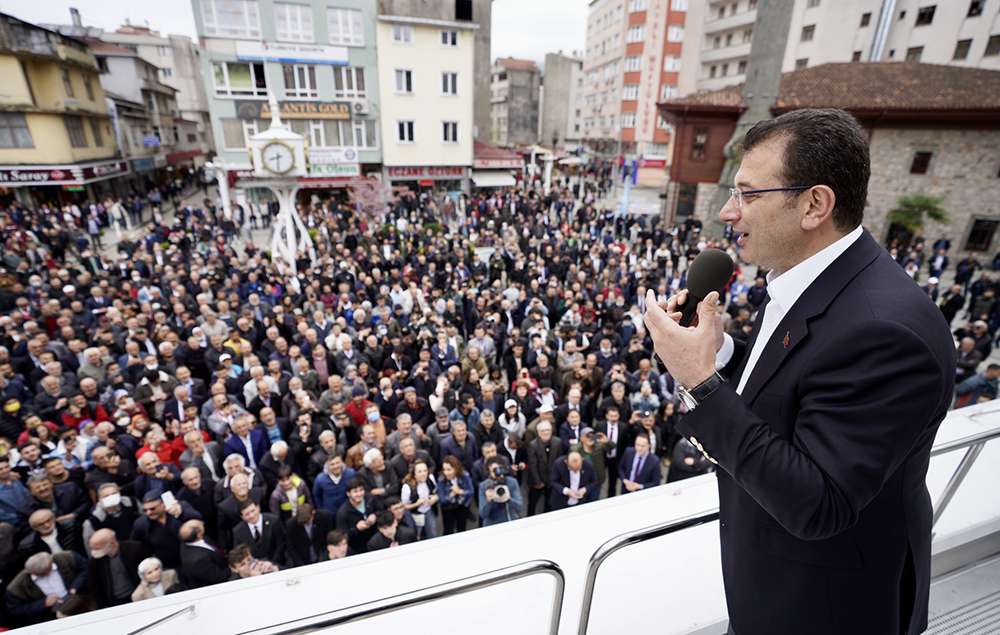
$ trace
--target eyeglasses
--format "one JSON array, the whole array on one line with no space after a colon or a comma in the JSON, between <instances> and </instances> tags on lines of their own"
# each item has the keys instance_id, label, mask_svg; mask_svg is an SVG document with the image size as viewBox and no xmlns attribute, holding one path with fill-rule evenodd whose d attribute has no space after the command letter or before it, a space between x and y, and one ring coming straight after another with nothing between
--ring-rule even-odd
<instances>
[{"instance_id":1,"label":"eyeglasses","mask_svg":"<svg viewBox=\"0 0 1000 635\"><path fill-rule=\"evenodd\" d=\"M730 188L730 192L731 198L735 200L737 207L741 209L743 202L743 197L747 195L769 193L769 192L790 191L806 190L815 186L799 186L795 187L792 187L765 189L746 191L742 191L738 188Z\"/></svg>"}]
</instances>

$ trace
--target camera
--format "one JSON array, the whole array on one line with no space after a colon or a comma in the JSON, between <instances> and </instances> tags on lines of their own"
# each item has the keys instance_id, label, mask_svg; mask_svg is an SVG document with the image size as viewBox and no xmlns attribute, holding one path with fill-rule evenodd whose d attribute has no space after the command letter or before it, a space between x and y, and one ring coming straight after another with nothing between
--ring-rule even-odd
<instances>
[{"instance_id":1,"label":"camera","mask_svg":"<svg viewBox=\"0 0 1000 635\"><path fill-rule=\"evenodd\" d=\"M494 493L494 500L497 502L505 502L509 500L510 494L508 486L502 482L496 482L491 487Z\"/></svg>"}]
</instances>

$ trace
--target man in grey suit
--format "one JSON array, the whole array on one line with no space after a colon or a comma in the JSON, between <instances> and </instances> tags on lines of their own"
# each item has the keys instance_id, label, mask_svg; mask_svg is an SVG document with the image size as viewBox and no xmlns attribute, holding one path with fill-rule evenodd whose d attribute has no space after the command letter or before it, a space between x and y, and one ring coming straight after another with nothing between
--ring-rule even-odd
<instances>
[{"instance_id":1,"label":"man in grey suit","mask_svg":"<svg viewBox=\"0 0 1000 635\"><path fill-rule=\"evenodd\" d=\"M183 468L196 467L201 471L203 479L210 479L214 484L226 476L223 465L224 458L222 449L218 443L213 441L205 442L201 432L196 430L189 432L184 436L184 440L188 447L181 455L179 460Z\"/></svg>"}]
</instances>

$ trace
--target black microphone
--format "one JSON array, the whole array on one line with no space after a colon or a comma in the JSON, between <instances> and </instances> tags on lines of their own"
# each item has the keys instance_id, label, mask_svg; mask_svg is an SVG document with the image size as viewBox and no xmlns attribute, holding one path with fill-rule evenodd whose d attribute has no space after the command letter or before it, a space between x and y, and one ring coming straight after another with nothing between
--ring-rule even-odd
<instances>
[{"instance_id":1,"label":"black microphone","mask_svg":"<svg viewBox=\"0 0 1000 635\"><path fill-rule=\"evenodd\" d=\"M734 267L734 263L731 257L723 250L714 248L703 250L694 260L689 267L687 282L688 295L685 302L682 306L682 314L679 324L684 327L688 326L696 314L698 305L705 297L713 291L717 291L721 295L723 290L732 278Z\"/></svg>"}]
</instances>

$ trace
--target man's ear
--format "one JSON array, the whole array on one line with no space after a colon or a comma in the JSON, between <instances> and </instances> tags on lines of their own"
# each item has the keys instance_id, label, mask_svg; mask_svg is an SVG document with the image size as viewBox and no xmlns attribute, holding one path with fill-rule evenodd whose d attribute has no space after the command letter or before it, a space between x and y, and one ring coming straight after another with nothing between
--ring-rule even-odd
<instances>
[{"instance_id":1,"label":"man's ear","mask_svg":"<svg viewBox=\"0 0 1000 635\"><path fill-rule=\"evenodd\" d=\"M803 193L800 203L800 208L803 212L801 226L803 230L810 231L818 228L831 217L836 203L836 196L830 187L825 185L818 185Z\"/></svg>"}]
</instances>

